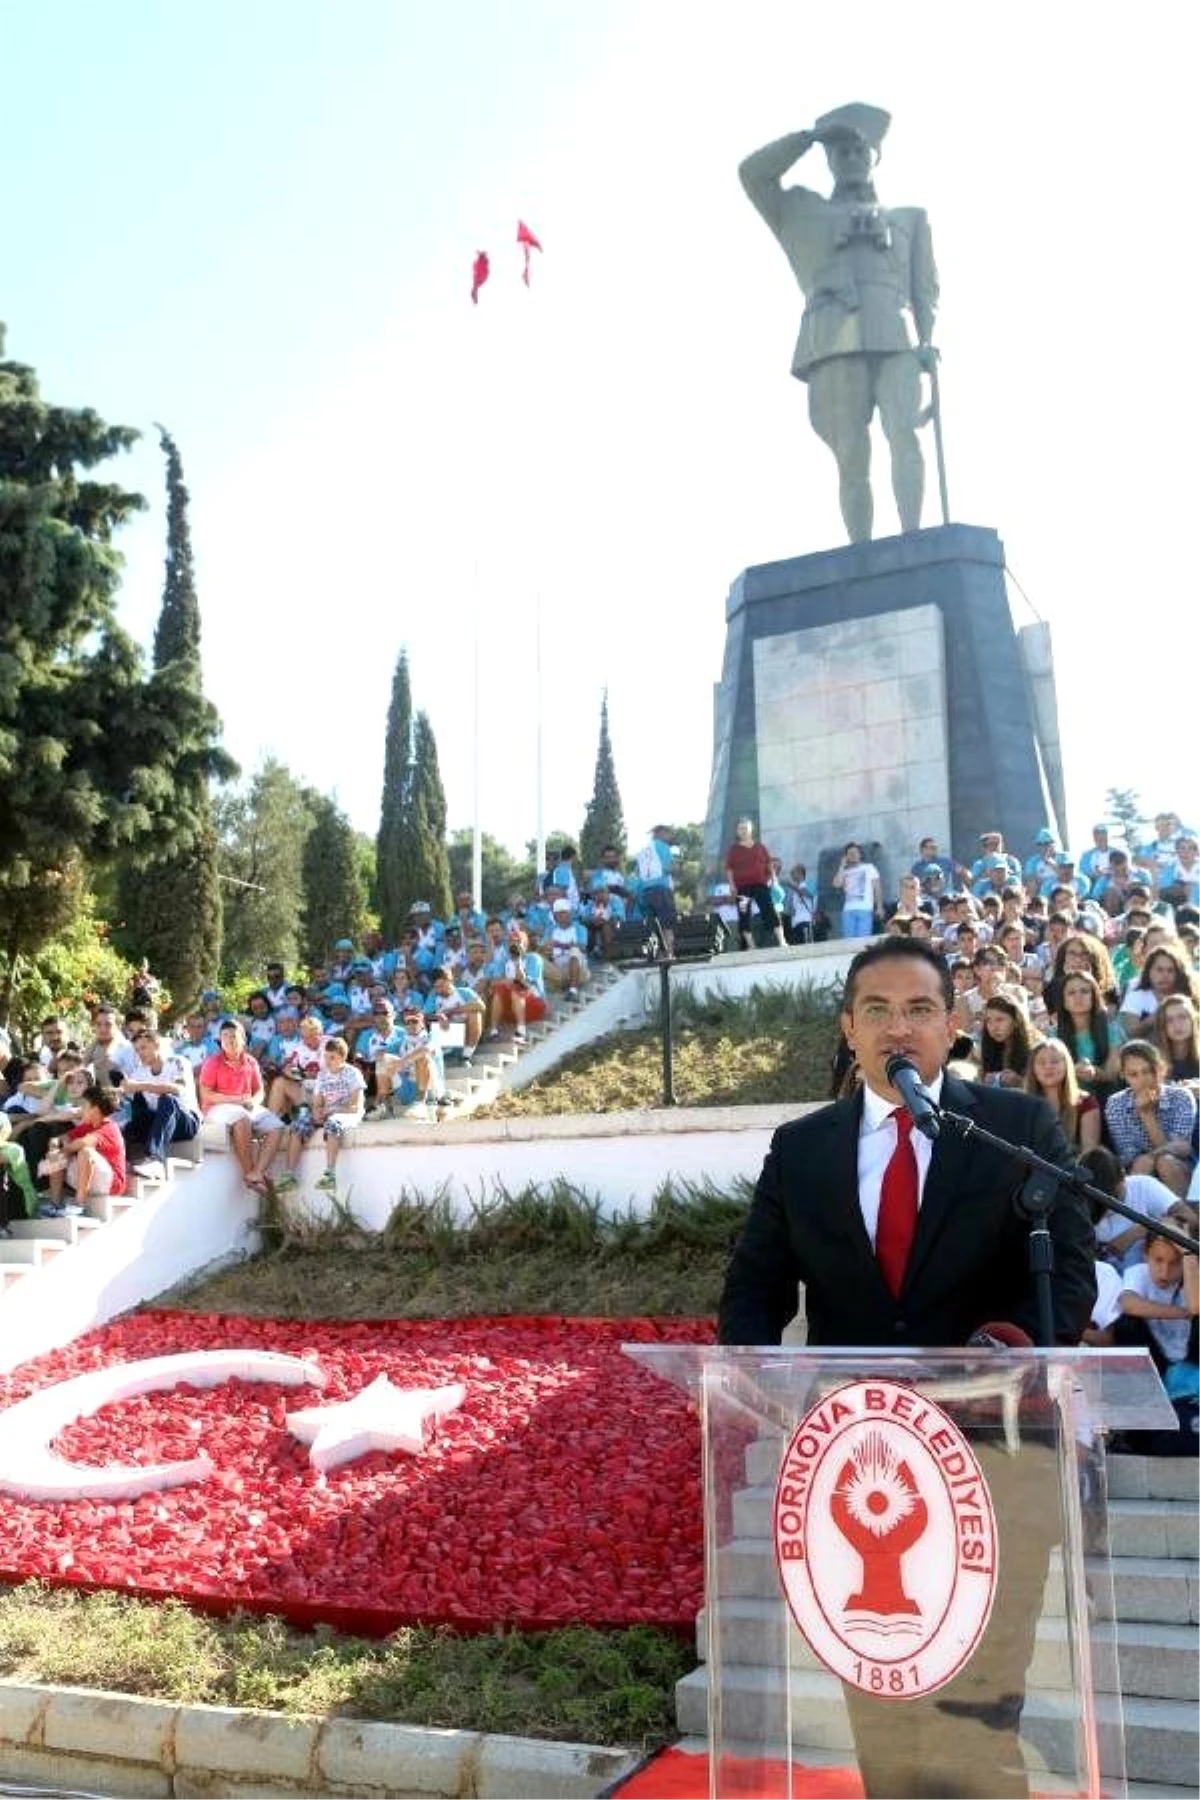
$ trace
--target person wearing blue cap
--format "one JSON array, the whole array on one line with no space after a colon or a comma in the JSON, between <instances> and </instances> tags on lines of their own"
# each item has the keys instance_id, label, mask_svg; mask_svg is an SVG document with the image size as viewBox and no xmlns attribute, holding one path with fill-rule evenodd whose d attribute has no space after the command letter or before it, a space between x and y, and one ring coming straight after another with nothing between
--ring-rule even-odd
<instances>
[{"instance_id":1,"label":"person wearing blue cap","mask_svg":"<svg viewBox=\"0 0 1200 1800\"><path fill-rule=\"evenodd\" d=\"M1093 845L1082 853L1078 865L1079 871L1093 886L1100 877L1108 875L1110 867L1109 829L1107 823L1101 822L1092 827Z\"/></svg>"}]
</instances>

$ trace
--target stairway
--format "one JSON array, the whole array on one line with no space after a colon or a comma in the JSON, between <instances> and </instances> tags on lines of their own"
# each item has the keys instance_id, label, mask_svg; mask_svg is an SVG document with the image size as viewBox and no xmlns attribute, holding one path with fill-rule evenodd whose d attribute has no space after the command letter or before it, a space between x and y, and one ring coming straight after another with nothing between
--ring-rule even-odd
<instances>
[{"instance_id":1,"label":"stairway","mask_svg":"<svg viewBox=\"0 0 1200 1800\"><path fill-rule=\"evenodd\" d=\"M70 1218L14 1218L10 1225L11 1236L0 1239L0 1298L19 1282L24 1286L62 1258L85 1251L90 1241L104 1226L131 1210L148 1196L163 1192L166 1186L197 1167L202 1153L198 1142L179 1147L186 1154L168 1157L164 1181L154 1181L132 1174L126 1194L88 1198L81 1214Z\"/></svg>"},{"instance_id":2,"label":"stairway","mask_svg":"<svg viewBox=\"0 0 1200 1800\"><path fill-rule=\"evenodd\" d=\"M491 1103L511 1086L520 1085L519 1067L532 1052L550 1044L570 1021L581 1016L622 978L622 971L602 962L592 964L589 982L580 990L579 999L572 1003L559 996L548 996L549 1012L544 1020L530 1026L525 1044L514 1043L510 1031L503 1031L498 1039L489 1041L485 1035L477 1047L471 1065L465 1065L453 1051L445 1054L446 1089L456 1102L447 1119L460 1120ZM412 1118L424 1118L424 1108L411 1108ZM546 1064L547 1058L538 1054L539 1069Z\"/></svg>"},{"instance_id":3,"label":"stairway","mask_svg":"<svg viewBox=\"0 0 1200 1800\"><path fill-rule=\"evenodd\" d=\"M1200 1732L1198 1716L1197 1528L1200 1505L1200 1464L1195 1460L1116 1455L1107 1461L1116 1617L1098 1622L1098 1635L1116 1647L1124 1705L1126 1763L1131 1795L1196 1796ZM778 1584L769 1530L779 1444L759 1440L746 1451L747 1484L734 1499L733 1534L722 1555L725 1734L728 1738L759 1745L777 1717L780 1675L756 1662L767 1617L778 1618ZM790 1626L792 1756L811 1762L844 1761L850 1740L839 1684L812 1656L799 1634ZM1066 1686L1067 1622L1050 1607L1040 1626L1031 1677L1031 1698L1024 1715L1027 1735L1051 1767L1062 1766L1060 1745L1073 1723L1046 1695ZM708 1666L702 1664L677 1684L677 1727L693 1741L707 1736ZM699 1656L706 1657L705 1614L700 1614L697 1630ZM1100 1701L1102 1715L1114 1705L1111 1699Z\"/></svg>"}]
</instances>

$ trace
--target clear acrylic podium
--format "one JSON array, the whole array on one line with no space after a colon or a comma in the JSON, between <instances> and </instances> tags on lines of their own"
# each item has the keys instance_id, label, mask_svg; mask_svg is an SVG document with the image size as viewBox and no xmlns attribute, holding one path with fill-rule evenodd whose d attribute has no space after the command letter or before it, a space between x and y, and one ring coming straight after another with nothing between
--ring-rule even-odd
<instances>
[{"instance_id":1,"label":"clear acrylic podium","mask_svg":"<svg viewBox=\"0 0 1200 1800\"><path fill-rule=\"evenodd\" d=\"M869 1793L972 1796L1125 1794L1125 1767L1104 1467L1105 1432L1170 1427L1175 1416L1145 1350L932 1350L890 1355L873 1349L732 1348L626 1345L626 1353L697 1400L702 1430L706 1560L704 1644L711 1793L715 1800L784 1800L821 1790L813 1770L857 1769Z\"/></svg>"}]
</instances>

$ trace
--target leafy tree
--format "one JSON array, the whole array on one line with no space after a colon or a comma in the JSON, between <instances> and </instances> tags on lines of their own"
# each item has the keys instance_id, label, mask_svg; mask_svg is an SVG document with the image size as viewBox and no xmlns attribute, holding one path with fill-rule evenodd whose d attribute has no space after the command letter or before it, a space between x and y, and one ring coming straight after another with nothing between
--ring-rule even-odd
<instances>
[{"instance_id":1,"label":"leafy tree","mask_svg":"<svg viewBox=\"0 0 1200 1800\"><path fill-rule=\"evenodd\" d=\"M226 982L246 973L257 977L268 960L277 958L290 967L297 960L302 934L304 848L313 823L307 793L278 759L266 758L245 791L226 794L217 802L216 819L219 836L225 926L222 977Z\"/></svg>"},{"instance_id":2,"label":"leafy tree","mask_svg":"<svg viewBox=\"0 0 1200 1800\"><path fill-rule=\"evenodd\" d=\"M167 848L186 837L193 822L176 789L192 765L209 767L212 747L197 736L195 711L166 670L146 680L139 649L117 623L116 605L122 562L113 540L120 526L144 504L138 495L88 476L88 472L131 446L138 433L105 423L93 410L58 407L43 399L31 368L5 359L0 362L0 918L7 987L0 995L0 1017L7 1013L22 961L67 928L86 884L77 877L126 847Z\"/></svg>"},{"instance_id":3,"label":"leafy tree","mask_svg":"<svg viewBox=\"0 0 1200 1800\"><path fill-rule=\"evenodd\" d=\"M309 963L324 963L336 938L347 936L357 939L365 925L366 892L359 841L346 815L328 797L313 793L307 797L313 824L304 845L302 863L303 874L305 955Z\"/></svg>"},{"instance_id":4,"label":"leafy tree","mask_svg":"<svg viewBox=\"0 0 1200 1800\"><path fill-rule=\"evenodd\" d=\"M624 857L626 849L626 835L622 806L615 770L609 733L607 695L605 690L601 706L599 739L592 794L579 840L580 862L585 872L599 866L602 852L607 845L615 845Z\"/></svg>"},{"instance_id":5,"label":"leafy tree","mask_svg":"<svg viewBox=\"0 0 1200 1800\"><path fill-rule=\"evenodd\" d=\"M203 699L200 614L195 585L188 510L189 500L178 449L165 427L157 427L167 463L168 536L163 599L154 640L154 665L186 701L192 737L186 767L180 767L176 798L188 825L174 848L164 855L125 860L120 884L121 946L130 956L146 956L181 1004L188 1005L217 974L221 956L222 898L218 870L218 843L212 815L208 772L215 767L226 780L236 774L236 765L216 748L219 734L217 715Z\"/></svg>"},{"instance_id":6,"label":"leafy tree","mask_svg":"<svg viewBox=\"0 0 1200 1800\"><path fill-rule=\"evenodd\" d=\"M485 912L495 912L504 906L509 895L515 891L528 892L534 879L533 851L523 861L517 858L495 838L486 833L481 833L481 869L482 905ZM452 894L471 890L473 869L473 832L468 828L454 831L449 838L448 855Z\"/></svg>"},{"instance_id":7,"label":"leafy tree","mask_svg":"<svg viewBox=\"0 0 1200 1800\"><path fill-rule=\"evenodd\" d=\"M1146 822L1141 810L1140 798L1136 791L1110 787L1106 793L1105 802L1107 811L1116 821L1130 853L1144 840Z\"/></svg>"},{"instance_id":8,"label":"leafy tree","mask_svg":"<svg viewBox=\"0 0 1200 1800\"><path fill-rule=\"evenodd\" d=\"M444 790L440 775L435 737L427 714L421 710L416 717L413 738L413 771L411 807L414 854L411 870L414 899L428 900L436 917L445 918L452 909L446 837L447 813Z\"/></svg>"},{"instance_id":9,"label":"leafy tree","mask_svg":"<svg viewBox=\"0 0 1200 1800\"><path fill-rule=\"evenodd\" d=\"M395 667L385 735L384 774L379 831L376 846L376 890L381 930L389 944L397 941L414 895L408 876L413 850L411 831L412 743L412 705L407 653L402 647Z\"/></svg>"},{"instance_id":10,"label":"leafy tree","mask_svg":"<svg viewBox=\"0 0 1200 1800\"><path fill-rule=\"evenodd\" d=\"M18 1042L28 1045L41 1020L50 1013L62 1013L72 1034L81 1037L87 1025L87 1009L101 999L124 1004L134 967L115 950L105 925L98 920L95 897L87 890L77 865L71 878L77 885L71 899L70 917L38 953L24 960L14 985L15 1005L7 1022ZM0 960L0 975L6 982L9 974Z\"/></svg>"}]
</instances>

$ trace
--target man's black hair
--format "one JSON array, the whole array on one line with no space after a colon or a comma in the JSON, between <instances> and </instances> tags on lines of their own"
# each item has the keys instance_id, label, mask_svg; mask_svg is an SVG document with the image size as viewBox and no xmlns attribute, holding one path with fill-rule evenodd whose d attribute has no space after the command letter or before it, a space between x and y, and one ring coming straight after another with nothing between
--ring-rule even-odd
<instances>
[{"instance_id":1,"label":"man's black hair","mask_svg":"<svg viewBox=\"0 0 1200 1800\"><path fill-rule=\"evenodd\" d=\"M843 996L843 1010L852 1011L856 983L864 970L878 963L903 957L924 963L936 973L947 1012L953 1007L955 1000L953 981L949 968L940 951L927 940L908 936L889 936L872 943L855 956L847 973Z\"/></svg>"}]
</instances>

